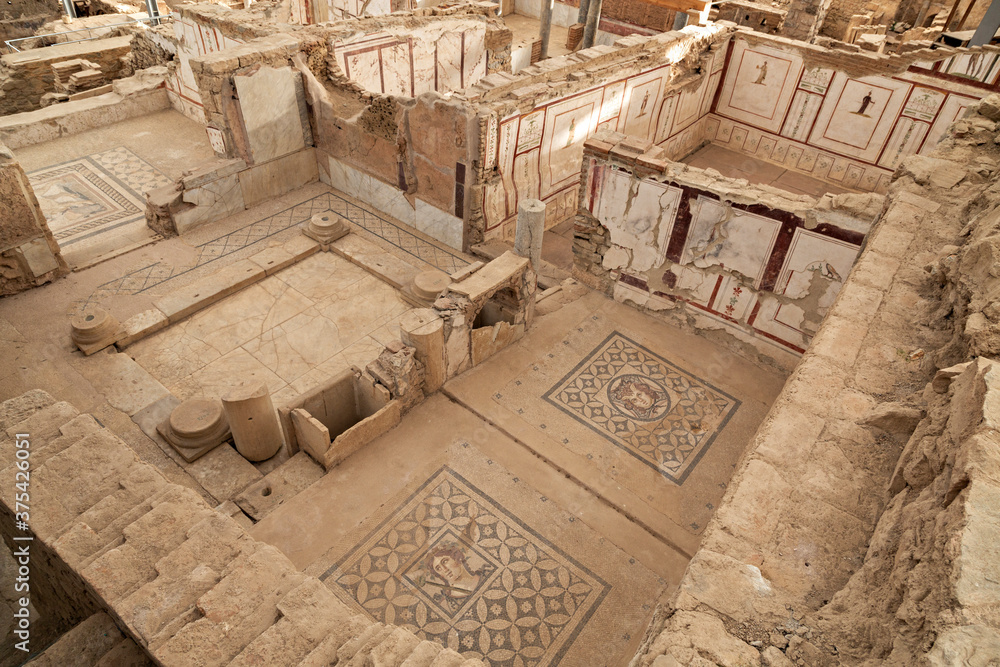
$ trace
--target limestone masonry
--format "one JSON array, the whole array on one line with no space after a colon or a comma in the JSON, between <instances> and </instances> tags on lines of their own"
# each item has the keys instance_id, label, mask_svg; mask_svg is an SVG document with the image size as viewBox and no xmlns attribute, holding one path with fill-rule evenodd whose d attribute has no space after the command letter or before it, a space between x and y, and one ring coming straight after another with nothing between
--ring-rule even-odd
<instances>
[{"instance_id":1,"label":"limestone masonry","mask_svg":"<svg viewBox=\"0 0 1000 667\"><path fill-rule=\"evenodd\" d=\"M1000 665L1000 7L1000 3L825 0L589 0L470 2L391 0L65 1L11 0L0 26L0 665L475 667L986 667Z\"/></svg>"}]
</instances>

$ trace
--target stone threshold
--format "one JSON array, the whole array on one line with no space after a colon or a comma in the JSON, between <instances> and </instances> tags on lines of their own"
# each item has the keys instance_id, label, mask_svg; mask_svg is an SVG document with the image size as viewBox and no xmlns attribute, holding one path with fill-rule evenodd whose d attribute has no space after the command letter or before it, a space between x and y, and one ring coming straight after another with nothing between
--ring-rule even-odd
<instances>
[{"instance_id":1,"label":"stone threshold","mask_svg":"<svg viewBox=\"0 0 1000 667\"><path fill-rule=\"evenodd\" d=\"M232 294L306 258L321 250L318 243L304 236L298 236L281 245L270 247L218 270L195 281L154 302L154 308L138 313L123 323L124 335L114 343L120 351L144 338L184 319Z\"/></svg>"}]
</instances>

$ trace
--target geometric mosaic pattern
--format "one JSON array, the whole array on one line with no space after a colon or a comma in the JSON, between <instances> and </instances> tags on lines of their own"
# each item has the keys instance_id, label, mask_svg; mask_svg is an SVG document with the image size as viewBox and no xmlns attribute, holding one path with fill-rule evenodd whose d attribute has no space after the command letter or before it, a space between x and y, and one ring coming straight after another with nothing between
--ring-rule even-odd
<instances>
[{"instance_id":1,"label":"geometric mosaic pattern","mask_svg":"<svg viewBox=\"0 0 1000 667\"><path fill-rule=\"evenodd\" d=\"M107 233L124 225L144 219L145 205L144 192L168 184L170 179L126 148L118 148L31 172L28 177L55 237L62 247L67 247L84 239Z\"/></svg>"},{"instance_id":2,"label":"geometric mosaic pattern","mask_svg":"<svg viewBox=\"0 0 1000 667\"><path fill-rule=\"evenodd\" d=\"M618 332L613 332L571 371L542 397L563 412L677 484L681 485L739 407L740 401L709 383L683 370Z\"/></svg>"},{"instance_id":3,"label":"geometric mosaic pattern","mask_svg":"<svg viewBox=\"0 0 1000 667\"><path fill-rule=\"evenodd\" d=\"M404 627L421 637L441 643L470 657L478 657L494 667L548 666L558 664L582 628L612 587L446 466L435 473L353 549L319 577L335 590L339 589L377 621Z\"/></svg>"},{"instance_id":4,"label":"geometric mosaic pattern","mask_svg":"<svg viewBox=\"0 0 1000 667\"><path fill-rule=\"evenodd\" d=\"M137 294L153 288L169 280L252 245L263 241L291 227L299 225L310 219L315 213L331 210L413 256L447 273L452 273L468 265L470 260L462 255L434 245L411 233L405 228L356 205L333 193L324 193L231 232L197 245L198 257L194 265L183 267L157 262L135 269L120 277L103 284L86 300L75 305L78 310L92 303L99 304L109 297L121 294Z\"/></svg>"}]
</instances>

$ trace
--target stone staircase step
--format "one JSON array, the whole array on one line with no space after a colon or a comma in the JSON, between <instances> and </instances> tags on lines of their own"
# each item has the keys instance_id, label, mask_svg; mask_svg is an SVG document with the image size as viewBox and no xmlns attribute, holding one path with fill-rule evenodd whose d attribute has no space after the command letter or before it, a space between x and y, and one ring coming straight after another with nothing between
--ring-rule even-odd
<instances>
[{"instance_id":1,"label":"stone staircase step","mask_svg":"<svg viewBox=\"0 0 1000 667\"><path fill-rule=\"evenodd\" d=\"M94 667L153 667L154 664L146 653L130 638L125 638L109 651L101 657L98 661L94 663Z\"/></svg>"},{"instance_id":2,"label":"stone staircase step","mask_svg":"<svg viewBox=\"0 0 1000 667\"><path fill-rule=\"evenodd\" d=\"M465 663L466 659L459 653L450 649L444 649L432 662L430 667L459 667Z\"/></svg>"},{"instance_id":3,"label":"stone staircase step","mask_svg":"<svg viewBox=\"0 0 1000 667\"><path fill-rule=\"evenodd\" d=\"M413 650L409 656L401 663L400 667L430 667L439 654L445 649L439 643L423 640Z\"/></svg>"},{"instance_id":4,"label":"stone staircase step","mask_svg":"<svg viewBox=\"0 0 1000 667\"><path fill-rule=\"evenodd\" d=\"M91 667L125 638L109 615L103 612L99 612L85 619L64 634L37 657L27 663L31 667Z\"/></svg>"},{"instance_id":5,"label":"stone staircase step","mask_svg":"<svg viewBox=\"0 0 1000 667\"><path fill-rule=\"evenodd\" d=\"M222 580L198 599L197 606L203 617L178 629L175 635L153 650L155 657L164 664L226 665L280 619L277 602L289 591L301 584L308 577L299 572L283 554L272 546L254 541L252 549L241 555L224 569Z\"/></svg>"},{"instance_id":6,"label":"stone staircase step","mask_svg":"<svg viewBox=\"0 0 1000 667\"><path fill-rule=\"evenodd\" d=\"M337 653L338 665L344 665L348 667L362 667L369 650L392 632L392 626L387 626L381 623L376 623L366 628L359 634L343 644ZM358 662L354 660L360 658Z\"/></svg>"},{"instance_id":7,"label":"stone staircase step","mask_svg":"<svg viewBox=\"0 0 1000 667\"><path fill-rule=\"evenodd\" d=\"M298 667L328 667L337 663L339 649L345 641L344 636L351 637L356 636L373 623L369 618L359 615L351 617L346 623L340 624L336 627L334 632L325 638L300 662Z\"/></svg>"},{"instance_id":8,"label":"stone staircase step","mask_svg":"<svg viewBox=\"0 0 1000 667\"><path fill-rule=\"evenodd\" d=\"M160 496L167 492L169 484L154 471L144 466L130 469L129 474L121 483L119 490L102 499L79 516L77 521L55 541L54 546L66 561L82 569L88 566L105 552L122 544L124 528L152 509Z\"/></svg>"},{"instance_id":9,"label":"stone staircase step","mask_svg":"<svg viewBox=\"0 0 1000 667\"><path fill-rule=\"evenodd\" d=\"M192 489L171 484L155 506L123 529L124 544L106 552L81 571L82 575L101 597L108 602L114 602L126 597L147 582L156 577L155 563L186 540L188 528L214 513Z\"/></svg>"},{"instance_id":10,"label":"stone staircase step","mask_svg":"<svg viewBox=\"0 0 1000 667\"><path fill-rule=\"evenodd\" d=\"M286 619L281 619L255 639L229 663L228 667L254 667L258 665L267 665L271 667L293 667L300 664L315 646L315 643L300 633L294 624Z\"/></svg>"},{"instance_id":11,"label":"stone staircase step","mask_svg":"<svg viewBox=\"0 0 1000 667\"><path fill-rule=\"evenodd\" d=\"M6 432L8 428L22 421L35 412L57 402L55 398L43 390L35 389L0 403L0 431Z\"/></svg>"},{"instance_id":12,"label":"stone staircase step","mask_svg":"<svg viewBox=\"0 0 1000 667\"><path fill-rule=\"evenodd\" d=\"M364 664L365 667L399 667L404 661L420 643L420 639L406 629L396 626L391 633L381 642L372 648Z\"/></svg>"}]
</instances>

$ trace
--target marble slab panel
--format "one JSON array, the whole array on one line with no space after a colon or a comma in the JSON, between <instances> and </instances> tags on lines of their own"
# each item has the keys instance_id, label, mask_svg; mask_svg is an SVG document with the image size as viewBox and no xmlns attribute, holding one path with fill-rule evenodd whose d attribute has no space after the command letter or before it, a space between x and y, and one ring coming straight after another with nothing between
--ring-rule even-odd
<instances>
[{"instance_id":1,"label":"marble slab panel","mask_svg":"<svg viewBox=\"0 0 1000 667\"><path fill-rule=\"evenodd\" d=\"M301 88L300 77L289 67L278 69L263 67L251 76L233 76L234 82L238 95L252 155L256 163L266 162L305 148L305 134L299 112L297 87Z\"/></svg>"}]
</instances>

